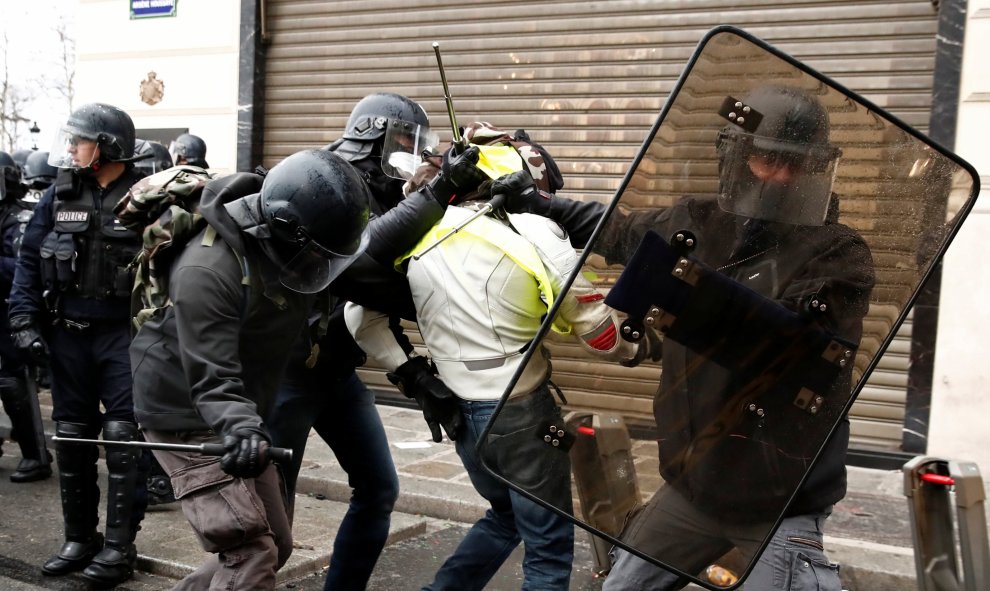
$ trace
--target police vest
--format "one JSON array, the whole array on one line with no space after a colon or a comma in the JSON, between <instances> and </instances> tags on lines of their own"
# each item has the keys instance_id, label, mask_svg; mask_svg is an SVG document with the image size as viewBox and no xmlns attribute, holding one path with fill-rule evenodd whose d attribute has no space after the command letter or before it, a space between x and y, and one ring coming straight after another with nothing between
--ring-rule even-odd
<instances>
[{"instance_id":1,"label":"police vest","mask_svg":"<svg viewBox=\"0 0 990 591\"><path fill-rule=\"evenodd\" d=\"M141 235L126 228L113 214L113 207L141 177L129 169L106 191L102 193L95 184L80 178L69 180L69 175L61 173L57 182L53 209L53 229L44 239L40 249L43 282L46 290L55 290L65 295L94 299L129 298L133 281L133 272L127 268L141 248Z\"/></svg>"}]
</instances>

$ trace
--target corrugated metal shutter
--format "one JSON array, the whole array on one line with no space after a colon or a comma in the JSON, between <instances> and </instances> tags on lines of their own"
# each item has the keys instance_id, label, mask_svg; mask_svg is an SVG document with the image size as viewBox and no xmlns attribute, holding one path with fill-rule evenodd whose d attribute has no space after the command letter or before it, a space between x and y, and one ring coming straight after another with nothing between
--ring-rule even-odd
<instances>
[{"instance_id":1,"label":"corrugated metal shutter","mask_svg":"<svg viewBox=\"0 0 990 591\"><path fill-rule=\"evenodd\" d=\"M268 15L271 37L266 66L265 161L270 165L296 150L323 145L339 137L352 106L367 93L386 90L402 93L423 104L439 132L449 129L432 43L439 41L459 122L484 119L506 129L524 128L553 153L565 175L567 198L609 200L697 43L710 28L725 22L746 29L861 93L915 127L925 131L929 119L937 14L930 1L715 0L501 1L468 4L458 0L268 0ZM906 378L906 341L898 339L853 410L854 437L858 443L894 448L900 443ZM632 417L650 415L650 387L623 372L623 383L611 381L606 389L582 371L587 362L575 345L553 344L555 379L565 388L573 406L621 409ZM380 372L369 370L362 375L370 384L388 386ZM632 397L607 392L629 392Z\"/></svg>"}]
</instances>

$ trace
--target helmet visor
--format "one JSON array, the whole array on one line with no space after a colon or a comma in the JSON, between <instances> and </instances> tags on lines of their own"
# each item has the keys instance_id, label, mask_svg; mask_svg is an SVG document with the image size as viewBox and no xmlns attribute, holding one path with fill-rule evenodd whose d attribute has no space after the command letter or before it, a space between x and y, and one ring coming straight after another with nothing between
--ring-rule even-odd
<instances>
[{"instance_id":1,"label":"helmet visor","mask_svg":"<svg viewBox=\"0 0 990 591\"><path fill-rule=\"evenodd\" d=\"M398 119L391 119L388 123L382 150L382 168L385 174L393 178L404 180L409 180L422 162L422 155L425 150L435 148L438 144L438 136L427 127L419 124Z\"/></svg>"},{"instance_id":2,"label":"helmet visor","mask_svg":"<svg viewBox=\"0 0 990 591\"><path fill-rule=\"evenodd\" d=\"M286 288L299 293L308 294L316 293L325 288L363 253L367 247L369 240L369 233L366 228L362 234L355 250L350 254L337 253L323 247L314 240L309 240L302 249L283 265L280 275L280 281Z\"/></svg>"},{"instance_id":3,"label":"helmet visor","mask_svg":"<svg viewBox=\"0 0 990 591\"><path fill-rule=\"evenodd\" d=\"M723 210L745 217L795 225L818 226L825 223L841 150L829 144L811 144L786 141L732 131L723 131L719 133L718 144L720 163L720 186L718 202Z\"/></svg>"},{"instance_id":4,"label":"helmet visor","mask_svg":"<svg viewBox=\"0 0 990 591\"><path fill-rule=\"evenodd\" d=\"M85 169L90 167L99 160L99 146L96 137L72 126L67 125L55 134L48 158L48 164L61 169Z\"/></svg>"}]
</instances>

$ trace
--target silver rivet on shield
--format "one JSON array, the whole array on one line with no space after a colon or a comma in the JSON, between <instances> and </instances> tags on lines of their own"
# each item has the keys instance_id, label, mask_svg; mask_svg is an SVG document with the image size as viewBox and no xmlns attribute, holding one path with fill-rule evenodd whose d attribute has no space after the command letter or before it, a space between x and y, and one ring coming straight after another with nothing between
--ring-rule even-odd
<instances>
[{"instance_id":1,"label":"silver rivet on shield","mask_svg":"<svg viewBox=\"0 0 990 591\"><path fill-rule=\"evenodd\" d=\"M544 441L548 443L550 443L552 438L551 437L550 435L545 435L544 437Z\"/></svg>"},{"instance_id":2,"label":"silver rivet on shield","mask_svg":"<svg viewBox=\"0 0 990 591\"><path fill-rule=\"evenodd\" d=\"M757 409L756 414L761 417L765 416L765 412L764 409L760 408L761 409Z\"/></svg>"},{"instance_id":3,"label":"silver rivet on shield","mask_svg":"<svg viewBox=\"0 0 990 591\"><path fill-rule=\"evenodd\" d=\"M629 334L630 333L632 329L628 326L624 326L623 328L622 326L622 330L625 334Z\"/></svg>"},{"instance_id":4,"label":"silver rivet on shield","mask_svg":"<svg viewBox=\"0 0 990 591\"><path fill-rule=\"evenodd\" d=\"M656 320L654 316L648 316L644 319L644 323L650 326L654 325Z\"/></svg>"},{"instance_id":5,"label":"silver rivet on shield","mask_svg":"<svg viewBox=\"0 0 990 591\"><path fill-rule=\"evenodd\" d=\"M552 441L552 445L556 447L559 446L559 440L555 439Z\"/></svg>"},{"instance_id":6,"label":"silver rivet on shield","mask_svg":"<svg viewBox=\"0 0 990 591\"><path fill-rule=\"evenodd\" d=\"M686 245L689 246L689 247L694 245L694 240L689 238L689 239L686 240Z\"/></svg>"},{"instance_id":7,"label":"silver rivet on shield","mask_svg":"<svg viewBox=\"0 0 990 591\"><path fill-rule=\"evenodd\" d=\"M734 106L736 107L734 108L741 108L743 107L743 103L737 101Z\"/></svg>"},{"instance_id":8,"label":"silver rivet on shield","mask_svg":"<svg viewBox=\"0 0 990 591\"><path fill-rule=\"evenodd\" d=\"M679 268L678 268L674 270L673 273L675 276L679 277L683 275L683 269Z\"/></svg>"},{"instance_id":9,"label":"silver rivet on shield","mask_svg":"<svg viewBox=\"0 0 990 591\"><path fill-rule=\"evenodd\" d=\"M741 125L745 122L745 118L741 116L740 115L737 119L736 123L740 124Z\"/></svg>"},{"instance_id":10,"label":"silver rivet on shield","mask_svg":"<svg viewBox=\"0 0 990 591\"><path fill-rule=\"evenodd\" d=\"M641 333L638 331L634 331L631 335L631 337L635 340L640 338L641 337Z\"/></svg>"},{"instance_id":11,"label":"silver rivet on shield","mask_svg":"<svg viewBox=\"0 0 990 591\"><path fill-rule=\"evenodd\" d=\"M748 408L751 411L755 411L756 409L756 405L752 403L751 403Z\"/></svg>"},{"instance_id":12,"label":"silver rivet on shield","mask_svg":"<svg viewBox=\"0 0 990 591\"><path fill-rule=\"evenodd\" d=\"M732 120L736 119L737 116L735 112L731 112L728 114L728 118L731 120Z\"/></svg>"},{"instance_id":13,"label":"silver rivet on shield","mask_svg":"<svg viewBox=\"0 0 990 591\"><path fill-rule=\"evenodd\" d=\"M744 114L746 114L750 113L751 109L749 106L744 106L742 110L743 110Z\"/></svg>"}]
</instances>

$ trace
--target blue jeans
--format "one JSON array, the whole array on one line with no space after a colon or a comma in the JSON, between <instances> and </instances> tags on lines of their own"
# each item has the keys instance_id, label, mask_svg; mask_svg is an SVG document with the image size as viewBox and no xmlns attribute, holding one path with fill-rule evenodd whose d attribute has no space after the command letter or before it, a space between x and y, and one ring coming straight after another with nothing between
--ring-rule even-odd
<instances>
[{"instance_id":1,"label":"blue jeans","mask_svg":"<svg viewBox=\"0 0 990 591\"><path fill-rule=\"evenodd\" d=\"M313 428L332 450L341 466L348 475L348 481L353 490L349 506L335 537L332 556L325 584L327 590L363 590L388 537L391 513L399 491L399 483L383 425L374 403L374 395L360 380L353 370L339 379L319 379L283 383L268 421L269 430L275 446L292 448L293 463L282 467L291 504L308 436Z\"/></svg>"},{"instance_id":2,"label":"blue jeans","mask_svg":"<svg viewBox=\"0 0 990 591\"><path fill-rule=\"evenodd\" d=\"M698 573L735 547L746 557L753 557L768 532L768 523L734 524L704 513L691 504L669 485L660 489L632 520L620 538L626 540L632 530L650 542L649 549L640 543L632 546L688 573ZM824 553L822 528L830 510L819 513L790 516L784 519L743 585L742 589L841 591L837 565L829 561ZM683 588L689 581L617 547L612 550L612 568L603 586L603 591L619 591L632 590L671 591Z\"/></svg>"},{"instance_id":3,"label":"blue jeans","mask_svg":"<svg viewBox=\"0 0 990 591\"><path fill-rule=\"evenodd\" d=\"M522 590L568 590L573 555L574 531L570 521L530 500L489 474L482 465L476 449L477 441L491 418L497 402L460 401L466 429L456 442L456 449L476 490L491 504L484 517L474 524L453 554L445 561L426 591L454 590L466 591L483 589L521 540L524 544L523 581ZM510 401L497 420L489 439L502 438L511 443L519 444L521 440L512 437L521 433L536 446L545 445L537 439L537 430L544 420L560 420L560 412L548 391L544 388L518 402ZM554 495L570 494L570 478L569 461L547 462L541 471L548 479L561 485ZM551 454L527 454L522 445L513 445L515 455L529 464L540 463ZM501 459L493 457L489 465L502 465ZM522 406L515 413L508 407L515 404ZM568 457L563 452L558 459ZM510 472L504 472L512 480Z\"/></svg>"}]
</instances>

